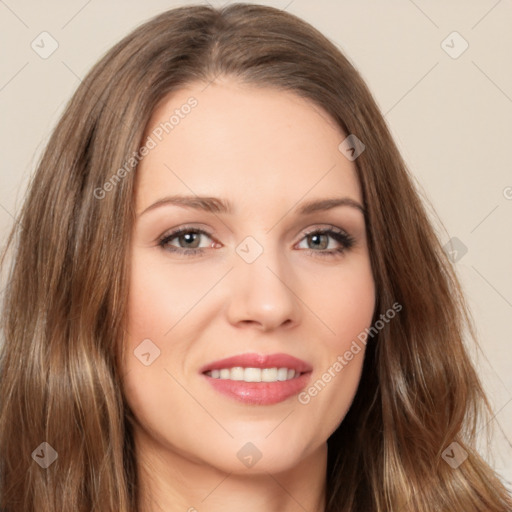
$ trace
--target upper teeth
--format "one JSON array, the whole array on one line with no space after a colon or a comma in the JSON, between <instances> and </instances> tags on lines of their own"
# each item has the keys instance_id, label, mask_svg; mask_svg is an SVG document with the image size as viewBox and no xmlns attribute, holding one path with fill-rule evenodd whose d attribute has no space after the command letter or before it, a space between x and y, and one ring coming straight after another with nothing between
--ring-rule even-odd
<instances>
[{"instance_id":1,"label":"upper teeth","mask_svg":"<svg viewBox=\"0 0 512 512\"><path fill-rule=\"evenodd\" d=\"M301 374L293 369L284 368L254 368L232 367L234 368L216 369L206 372L207 375L213 378L235 380L249 382L272 382L290 380Z\"/></svg>"}]
</instances>

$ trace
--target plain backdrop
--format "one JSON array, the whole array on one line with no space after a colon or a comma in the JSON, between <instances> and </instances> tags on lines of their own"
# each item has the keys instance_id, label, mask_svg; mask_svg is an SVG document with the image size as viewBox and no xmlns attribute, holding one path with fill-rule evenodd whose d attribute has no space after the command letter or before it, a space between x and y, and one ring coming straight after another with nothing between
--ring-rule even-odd
<instances>
[{"instance_id":1,"label":"plain backdrop","mask_svg":"<svg viewBox=\"0 0 512 512\"><path fill-rule=\"evenodd\" d=\"M376 3L369 0L273 0L260 3L284 9L310 22L339 47L365 78L419 187L431 205L429 210L443 245L456 238L449 246L475 320L482 351L473 353L493 406L493 449L486 456L505 479L512 482L512 265L512 176L511 167L512 103L512 4L510 0L447 1L397 0ZM110 47L138 25L164 10L194 3L169 0L80 0L58 1L0 0L0 112L1 116L0 141L0 238L3 245L22 202L24 193L41 152L64 107L88 70ZM209 1L216 8L231 2Z\"/></svg>"}]
</instances>

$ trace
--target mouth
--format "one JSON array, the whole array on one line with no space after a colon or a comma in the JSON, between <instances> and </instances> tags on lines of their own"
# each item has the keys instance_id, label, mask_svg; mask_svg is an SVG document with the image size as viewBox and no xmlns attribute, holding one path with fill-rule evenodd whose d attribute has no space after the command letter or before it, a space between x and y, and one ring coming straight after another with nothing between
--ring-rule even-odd
<instances>
[{"instance_id":1,"label":"mouth","mask_svg":"<svg viewBox=\"0 0 512 512\"><path fill-rule=\"evenodd\" d=\"M201 368L200 372L214 389L223 394L240 402L256 405L268 405L281 402L297 394L306 386L312 372L312 367L304 361L289 355L280 353L267 355L257 354L243 354L210 363Z\"/></svg>"}]
</instances>

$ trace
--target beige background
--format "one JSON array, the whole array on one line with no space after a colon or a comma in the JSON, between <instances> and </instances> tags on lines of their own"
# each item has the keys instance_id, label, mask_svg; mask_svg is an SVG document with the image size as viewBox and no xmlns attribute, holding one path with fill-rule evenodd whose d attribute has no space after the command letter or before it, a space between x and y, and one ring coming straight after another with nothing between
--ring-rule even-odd
<instances>
[{"instance_id":1,"label":"beige background","mask_svg":"<svg viewBox=\"0 0 512 512\"><path fill-rule=\"evenodd\" d=\"M284 9L307 20L335 42L362 74L371 89L408 164L446 229L438 232L443 245L456 236L468 250L455 264L472 308L482 347L478 364L495 411L493 452L486 455L504 478L512 482L512 279L512 178L510 153L512 128L512 2L508 0L449 1L395 0L383 2L364 0L343 1L270 0L262 3ZM3 245L15 213L20 207L27 182L51 130L80 80L104 52L141 22L167 9L196 2L115 0L84 0L56 1L0 0L0 44L2 51L0 70L1 155L0 236ZM30 47L45 30L58 42L58 49L44 60ZM210 0L213 6L224 5L220 1ZM469 46L459 57L465 40ZM461 35L448 37L455 30Z\"/></svg>"}]
</instances>

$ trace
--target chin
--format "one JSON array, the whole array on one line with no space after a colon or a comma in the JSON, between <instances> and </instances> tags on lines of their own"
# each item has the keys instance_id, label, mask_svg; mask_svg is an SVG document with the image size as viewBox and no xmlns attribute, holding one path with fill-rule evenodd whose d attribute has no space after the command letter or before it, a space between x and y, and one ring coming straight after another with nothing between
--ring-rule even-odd
<instances>
[{"instance_id":1,"label":"chin","mask_svg":"<svg viewBox=\"0 0 512 512\"><path fill-rule=\"evenodd\" d=\"M228 446L218 454L215 461L210 461L213 465L224 471L236 474L245 475L249 473L254 475L285 472L298 466L307 456L304 440L296 444L276 434L275 439L269 439L275 434L271 434L269 438L265 439L269 432L257 436L251 436L245 435L230 441Z\"/></svg>"}]
</instances>

